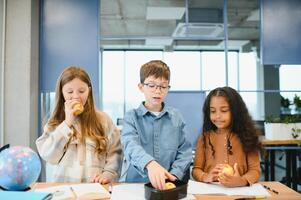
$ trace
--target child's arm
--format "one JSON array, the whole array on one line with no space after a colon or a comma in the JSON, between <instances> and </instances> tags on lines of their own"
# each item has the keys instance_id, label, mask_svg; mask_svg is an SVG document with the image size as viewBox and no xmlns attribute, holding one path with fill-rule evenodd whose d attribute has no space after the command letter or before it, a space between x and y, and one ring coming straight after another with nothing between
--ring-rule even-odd
<instances>
[{"instance_id":1,"label":"child's arm","mask_svg":"<svg viewBox=\"0 0 301 200\"><path fill-rule=\"evenodd\" d=\"M125 158L136 168L138 172L141 176L146 177L147 173L146 166L150 161L155 160L152 156L147 153L141 145L140 142L136 125L135 126L135 121L134 117L135 115L134 110L133 110L125 114L124 120L123 127L121 134L121 142L123 146Z\"/></svg>"},{"instance_id":2,"label":"child's arm","mask_svg":"<svg viewBox=\"0 0 301 200\"><path fill-rule=\"evenodd\" d=\"M175 181L177 178L171 174L157 162L153 160L148 163L146 167L148 171L148 176L152 185L156 188L162 190L166 189L165 184L165 180L167 179L171 181Z\"/></svg>"},{"instance_id":3,"label":"child's arm","mask_svg":"<svg viewBox=\"0 0 301 200\"><path fill-rule=\"evenodd\" d=\"M206 162L205 156L204 137L204 133L203 135L199 137L196 148L194 163L192 173L193 178L197 181L204 182L211 182L218 181L218 177L224 165L222 164L218 164L212 168L211 169L209 172L205 172L204 170Z\"/></svg>"},{"instance_id":4,"label":"child's arm","mask_svg":"<svg viewBox=\"0 0 301 200\"><path fill-rule=\"evenodd\" d=\"M36 141L36 145L39 153L42 158L46 161L52 164L58 164L58 163L64 154L65 150L65 147L73 133L72 129L70 129L68 125L63 121L60 125L56 127L56 128L53 132L49 132L47 129L47 125L45 126L43 134Z\"/></svg>"},{"instance_id":5,"label":"child's arm","mask_svg":"<svg viewBox=\"0 0 301 200\"><path fill-rule=\"evenodd\" d=\"M192 161L192 150L190 142L186 139L186 132L184 128L185 126L185 124L182 119L180 126L180 132L179 130L180 137L179 146L178 148L176 157L171 167L171 169L169 172L174 175L178 178L181 179L184 177L185 173L190 166L190 165Z\"/></svg>"},{"instance_id":6,"label":"child's arm","mask_svg":"<svg viewBox=\"0 0 301 200\"><path fill-rule=\"evenodd\" d=\"M248 171L243 175L241 176L247 181L249 185L253 185L251 184L258 182L258 179L259 181L261 171L260 166L260 161L259 156L260 156L259 152L251 152L247 154L247 159Z\"/></svg>"},{"instance_id":7,"label":"child's arm","mask_svg":"<svg viewBox=\"0 0 301 200\"><path fill-rule=\"evenodd\" d=\"M205 164L205 148L203 142L204 135L202 134L199 138L196 147L194 161L193 165L192 174L193 178L197 181L204 181L204 176L208 174L203 171Z\"/></svg>"}]
</instances>

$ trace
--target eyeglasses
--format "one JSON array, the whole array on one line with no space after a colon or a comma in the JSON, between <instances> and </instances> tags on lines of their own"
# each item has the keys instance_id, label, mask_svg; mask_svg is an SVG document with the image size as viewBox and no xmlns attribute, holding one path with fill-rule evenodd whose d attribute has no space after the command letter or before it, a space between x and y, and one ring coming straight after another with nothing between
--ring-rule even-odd
<instances>
[{"instance_id":1,"label":"eyeglasses","mask_svg":"<svg viewBox=\"0 0 301 200\"><path fill-rule=\"evenodd\" d=\"M151 90L149 91L154 91L159 88L161 90L159 91L166 92L170 89L170 88L169 84L168 86L157 85L153 83L141 83L146 86Z\"/></svg>"}]
</instances>

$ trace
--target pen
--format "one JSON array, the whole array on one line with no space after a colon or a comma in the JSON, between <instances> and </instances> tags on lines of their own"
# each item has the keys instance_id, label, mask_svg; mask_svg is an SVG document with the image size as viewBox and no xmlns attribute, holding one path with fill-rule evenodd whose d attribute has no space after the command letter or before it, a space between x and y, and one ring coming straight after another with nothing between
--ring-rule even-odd
<instances>
[{"instance_id":1,"label":"pen","mask_svg":"<svg viewBox=\"0 0 301 200\"><path fill-rule=\"evenodd\" d=\"M248 197L243 197L237 198L234 200L255 200L266 199L266 197L264 196L252 196Z\"/></svg>"},{"instance_id":2,"label":"pen","mask_svg":"<svg viewBox=\"0 0 301 200\"><path fill-rule=\"evenodd\" d=\"M278 196L279 192L273 189L272 189L269 187L265 185L263 185L263 187L270 191L271 191L276 194L277 194Z\"/></svg>"},{"instance_id":3,"label":"pen","mask_svg":"<svg viewBox=\"0 0 301 200\"><path fill-rule=\"evenodd\" d=\"M108 190L111 195L112 193L112 188L113 190L112 181L111 183L110 181Z\"/></svg>"},{"instance_id":4,"label":"pen","mask_svg":"<svg viewBox=\"0 0 301 200\"><path fill-rule=\"evenodd\" d=\"M74 198L77 199L77 197L76 193L75 193L73 188L72 187L71 185L70 188L70 189L72 193Z\"/></svg>"}]
</instances>

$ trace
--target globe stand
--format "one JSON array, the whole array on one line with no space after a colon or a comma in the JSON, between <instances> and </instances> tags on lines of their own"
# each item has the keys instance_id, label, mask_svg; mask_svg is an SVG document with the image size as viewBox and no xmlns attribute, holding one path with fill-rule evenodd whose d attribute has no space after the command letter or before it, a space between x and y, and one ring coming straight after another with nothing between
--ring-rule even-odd
<instances>
[{"instance_id":1,"label":"globe stand","mask_svg":"<svg viewBox=\"0 0 301 200\"><path fill-rule=\"evenodd\" d=\"M10 190L6 189L1 186L0 185L0 190L7 191L28 191L32 188L28 187L22 190Z\"/></svg>"}]
</instances>

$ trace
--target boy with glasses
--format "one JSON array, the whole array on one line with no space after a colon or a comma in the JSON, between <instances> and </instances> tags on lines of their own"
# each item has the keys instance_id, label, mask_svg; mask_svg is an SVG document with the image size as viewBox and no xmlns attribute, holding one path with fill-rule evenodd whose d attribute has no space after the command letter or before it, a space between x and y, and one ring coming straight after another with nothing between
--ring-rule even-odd
<instances>
[{"instance_id":1,"label":"boy with glasses","mask_svg":"<svg viewBox=\"0 0 301 200\"><path fill-rule=\"evenodd\" d=\"M123 127L121 135L121 140L124 150L124 158L121 181L128 182L151 182L154 187L161 190L166 189L165 185L165 181L169 180L173 181L177 179L182 179L190 165L192 158L192 151L190 143L186 140L186 134L184 130L185 124L179 111L164 104L164 100L169 90L170 71L168 66L163 62L159 60L154 60L142 65L140 72L140 83L138 84L139 90L145 95L145 101L136 109L131 110L125 114Z\"/></svg>"}]
</instances>

